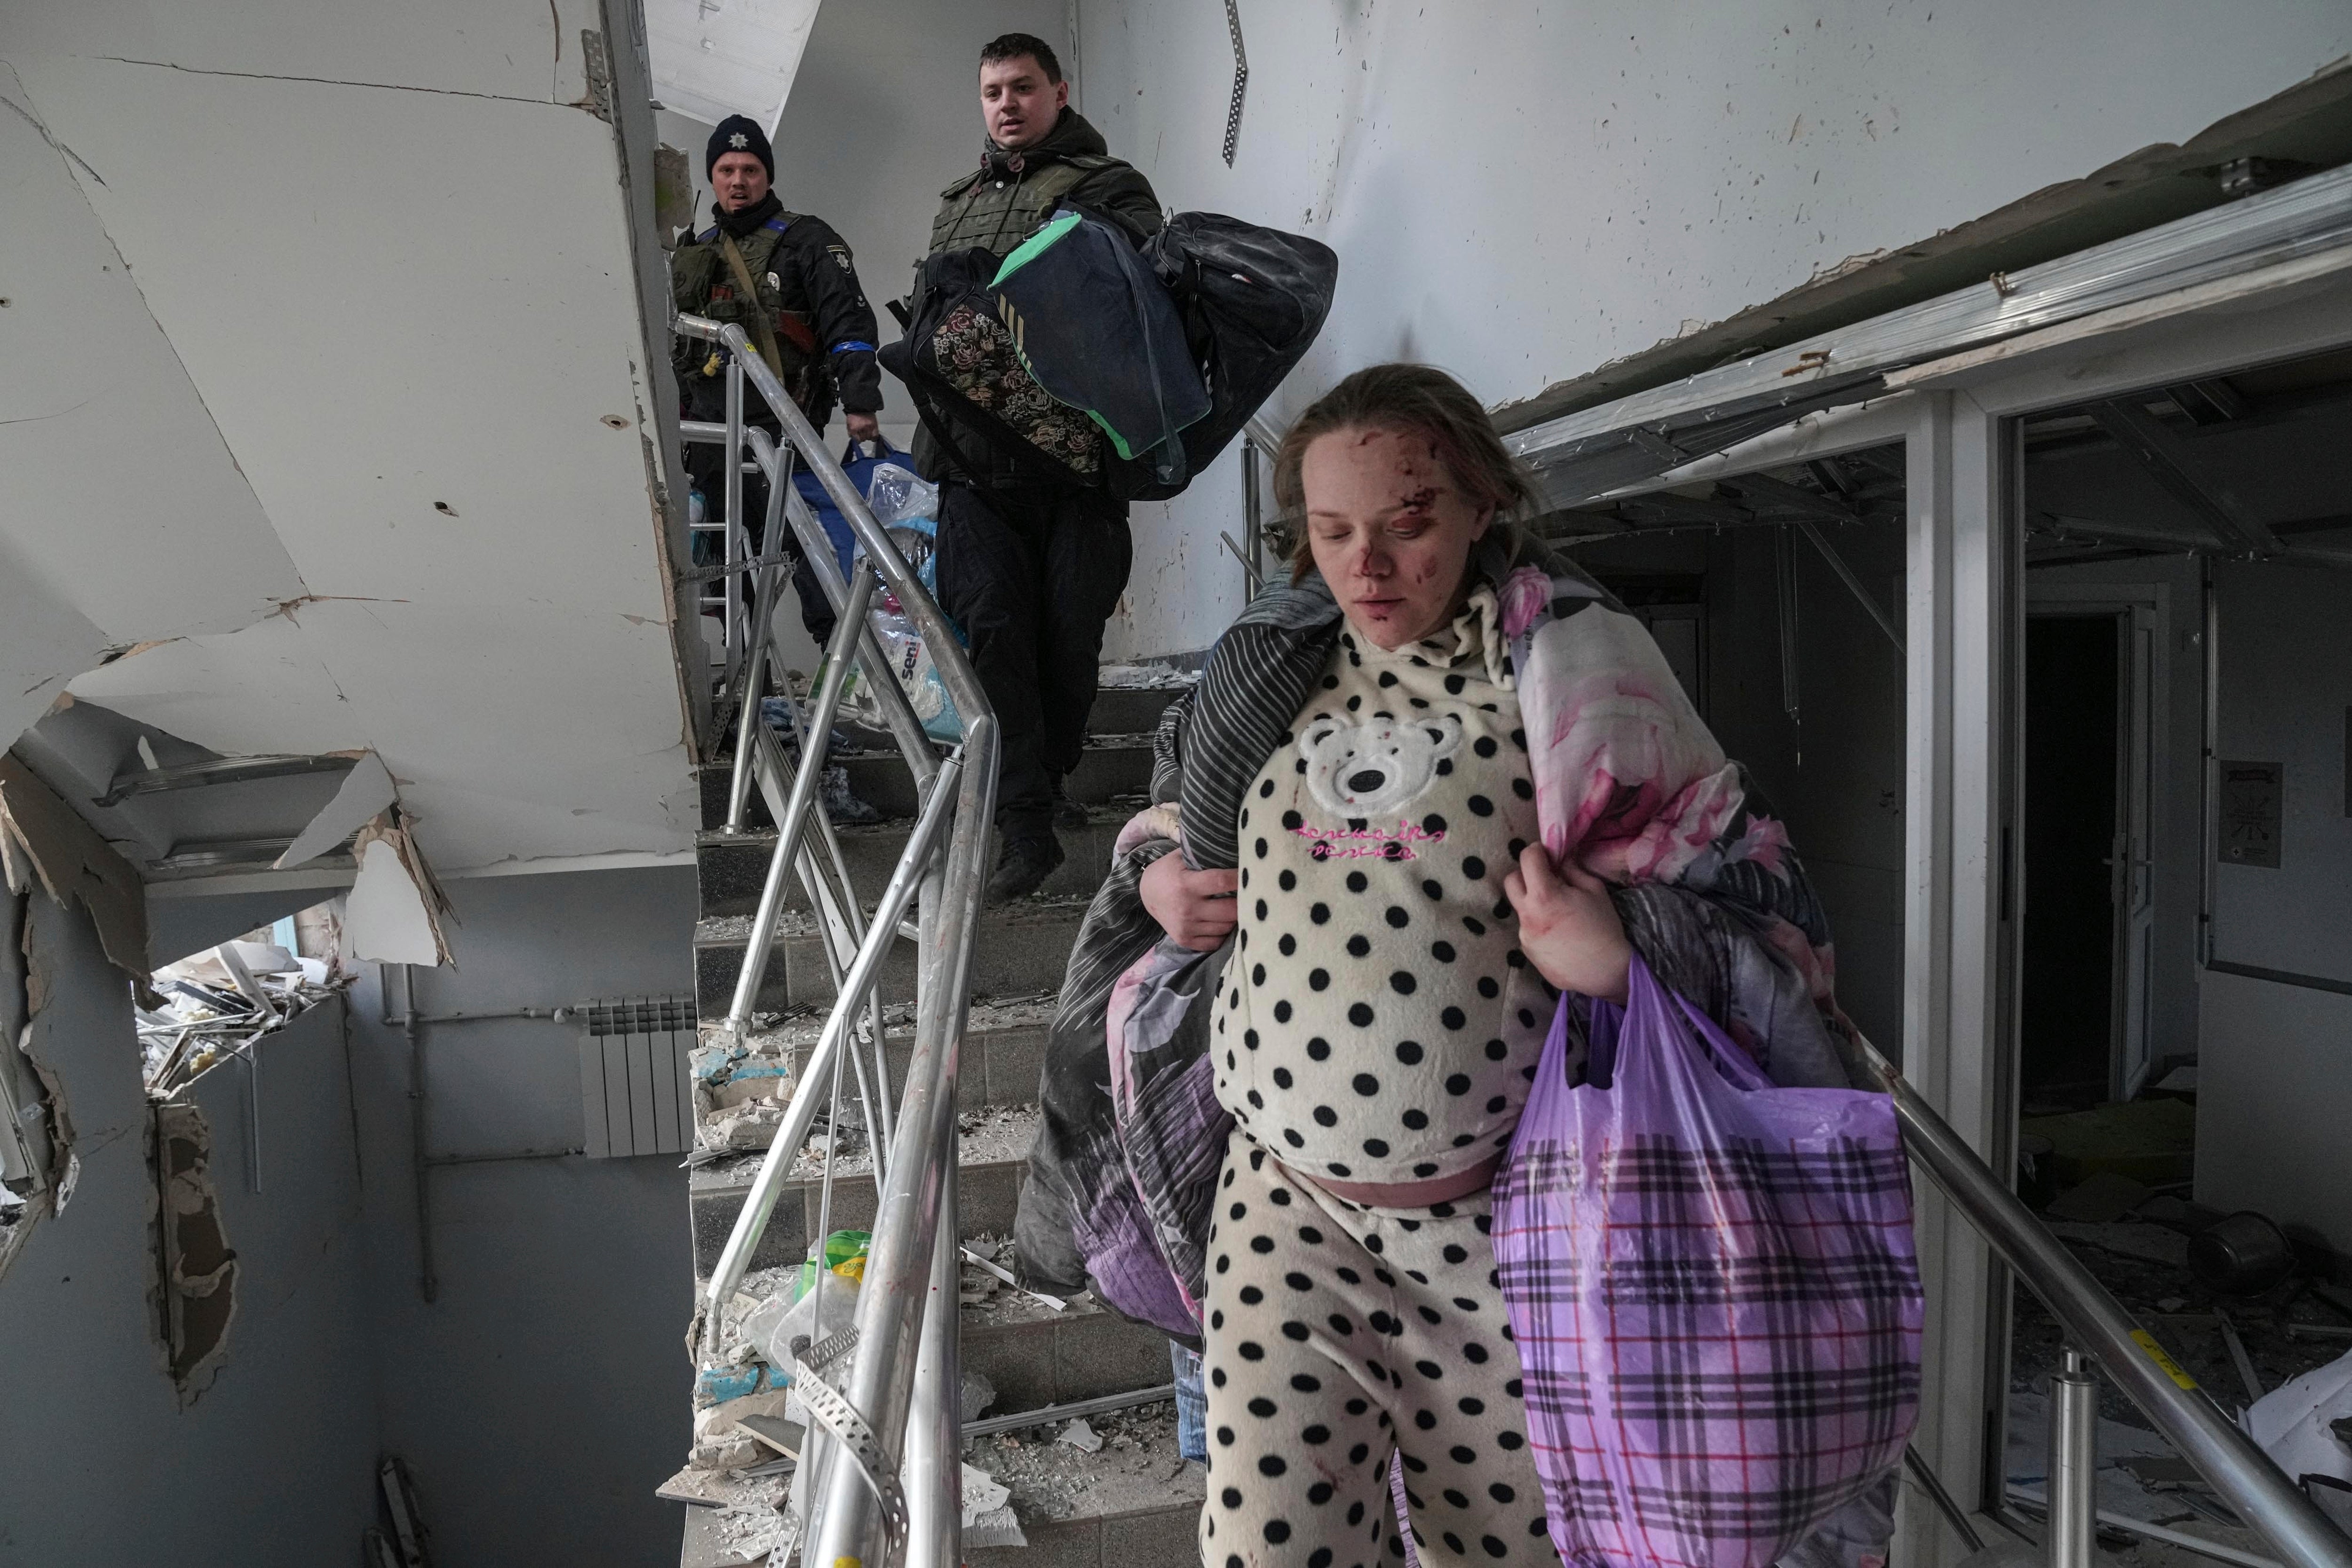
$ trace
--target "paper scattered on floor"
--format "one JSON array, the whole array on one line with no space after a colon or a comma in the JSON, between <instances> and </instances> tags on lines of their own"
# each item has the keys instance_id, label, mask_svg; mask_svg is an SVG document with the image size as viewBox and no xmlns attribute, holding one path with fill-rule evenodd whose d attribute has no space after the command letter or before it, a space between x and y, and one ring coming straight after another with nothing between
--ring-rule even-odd
<instances>
[{"instance_id":1,"label":"paper scattered on floor","mask_svg":"<svg viewBox=\"0 0 2352 1568\"><path fill-rule=\"evenodd\" d=\"M1098 1452L1103 1448L1103 1438L1094 1431L1084 1418L1074 1418L1066 1425L1056 1439L1060 1443L1076 1448L1087 1453Z\"/></svg>"},{"instance_id":2,"label":"paper scattered on floor","mask_svg":"<svg viewBox=\"0 0 2352 1568\"><path fill-rule=\"evenodd\" d=\"M1006 1507L1010 1498L1010 1490L987 1473L967 1463L961 1466L961 1523L966 1531L971 1531L980 1517ZM973 1543L967 1538L967 1546Z\"/></svg>"}]
</instances>

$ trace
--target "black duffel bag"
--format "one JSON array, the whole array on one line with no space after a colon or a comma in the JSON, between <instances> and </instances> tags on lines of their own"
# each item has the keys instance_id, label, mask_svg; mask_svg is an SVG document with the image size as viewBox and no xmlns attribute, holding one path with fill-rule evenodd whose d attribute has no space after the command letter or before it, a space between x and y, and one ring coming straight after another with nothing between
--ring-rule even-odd
<instances>
[{"instance_id":1,"label":"black duffel bag","mask_svg":"<svg viewBox=\"0 0 2352 1568\"><path fill-rule=\"evenodd\" d=\"M1141 249L1179 306L1211 396L1210 412L1181 433L1191 475L1200 474L1234 439L1311 346L1328 315L1336 285L1338 259L1333 250L1317 241L1209 212L1176 214Z\"/></svg>"},{"instance_id":2,"label":"black duffel bag","mask_svg":"<svg viewBox=\"0 0 2352 1568\"><path fill-rule=\"evenodd\" d=\"M1311 345L1328 314L1337 274L1336 254L1318 242L1213 214L1179 214L1141 247L1141 256L1173 300L1210 400L1207 413L1180 430L1183 463L1120 455L1089 412L1052 397L1029 371L1010 321L1019 320L992 285L1003 264L984 248L937 253L925 260L907 305L894 307L905 334L877 355L882 366L907 385L927 430L954 466L981 483L1007 476L1106 490L1126 500L1172 498L1228 444ZM1033 319L1042 307L1032 298L1026 313Z\"/></svg>"}]
</instances>

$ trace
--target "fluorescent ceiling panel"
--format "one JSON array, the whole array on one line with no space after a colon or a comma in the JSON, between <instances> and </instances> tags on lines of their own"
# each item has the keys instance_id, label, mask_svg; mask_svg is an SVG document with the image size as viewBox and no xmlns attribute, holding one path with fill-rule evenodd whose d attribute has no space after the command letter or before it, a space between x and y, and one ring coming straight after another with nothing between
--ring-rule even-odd
<instances>
[{"instance_id":1,"label":"fluorescent ceiling panel","mask_svg":"<svg viewBox=\"0 0 2352 1568\"><path fill-rule=\"evenodd\" d=\"M748 115L772 133L785 104L818 9L818 0L645 0L645 13L655 94L666 107L713 124L736 112Z\"/></svg>"}]
</instances>

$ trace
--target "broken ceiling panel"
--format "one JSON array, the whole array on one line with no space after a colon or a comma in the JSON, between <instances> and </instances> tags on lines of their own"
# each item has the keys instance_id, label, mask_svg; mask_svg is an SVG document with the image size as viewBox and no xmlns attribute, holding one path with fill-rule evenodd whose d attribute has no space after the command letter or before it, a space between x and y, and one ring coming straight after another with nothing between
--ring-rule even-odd
<instances>
[{"instance_id":1,"label":"broken ceiling panel","mask_svg":"<svg viewBox=\"0 0 2352 1568\"><path fill-rule=\"evenodd\" d=\"M233 18L164 16L130 0L99 0L67 16L0 16L0 52L21 74L29 102L77 159L67 184L89 229L133 270L134 296L238 491L245 521L193 481L182 505L147 504L149 517L217 542L243 600L201 632L162 642L92 617L108 643L153 643L74 678L76 695L222 757L378 751L417 814L419 842L445 867L678 850L690 842L695 810L658 518L647 489L648 370L614 126L573 106L576 33L597 18L577 0L404 6L397 26L343 0L310 12L274 0ZM174 583L136 538L109 547L142 568L142 589L168 601ZM61 504L31 519L46 548L88 550ZM275 555L268 570L236 554L253 521ZM498 177L483 149L534 174L520 185ZM323 286L348 307L311 308ZM0 624L0 674L16 669ZM316 806L276 829L289 840Z\"/></svg>"},{"instance_id":2,"label":"broken ceiling panel","mask_svg":"<svg viewBox=\"0 0 2352 1568\"><path fill-rule=\"evenodd\" d=\"M59 682L95 663L102 647L247 624L303 591L299 579L176 357L69 171L68 155L49 142L21 82L0 63L0 469L8 475L8 494L0 506L0 728L9 741L56 697Z\"/></svg>"},{"instance_id":3,"label":"broken ceiling panel","mask_svg":"<svg viewBox=\"0 0 2352 1568\"><path fill-rule=\"evenodd\" d=\"M407 0L391 6L366 0L241 0L234 6L156 5L153 0L78 0L73 5L17 5L0 26L0 57L104 56L157 62L185 72L269 77L562 103L580 99L585 82L580 31L602 26L595 0Z\"/></svg>"},{"instance_id":4,"label":"broken ceiling panel","mask_svg":"<svg viewBox=\"0 0 2352 1568\"><path fill-rule=\"evenodd\" d=\"M74 678L69 688L75 696L169 732L220 755L256 755L276 752L321 753L363 747L369 743L317 651L290 616L275 615L236 632L175 640L139 650Z\"/></svg>"},{"instance_id":5,"label":"broken ceiling panel","mask_svg":"<svg viewBox=\"0 0 2352 1568\"><path fill-rule=\"evenodd\" d=\"M56 704L72 677L101 658L109 639L102 631L53 592L43 574L31 568L5 537L0 537L0 750L11 744Z\"/></svg>"},{"instance_id":6,"label":"broken ceiling panel","mask_svg":"<svg viewBox=\"0 0 2352 1568\"><path fill-rule=\"evenodd\" d=\"M46 68L40 94L64 136L108 176L91 196L313 595L326 598L579 603L664 619L634 376L640 340L609 125L571 110L492 99L440 98L421 111L416 97L329 84L206 77L103 61L68 60ZM358 310L287 308L294 279L325 279ZM500 164L534 170L522 183L492 178L482 153L494 147ZM287 221L286 192L306 192L305 221ZM334 127L328 135L287 135L294 125ZM219 165L232 147L239 166L232 182Z\"/></svg>"},{"instance_id":7,"label":"broken ceiling panel","mask_svg":"<svg viewBox=\"0 0 2352 1568\"><path fill-rule=\"evenodd\" d=\"M341 918L349 956L355 960L437 967L450 960L439 921L441 895L404 828L378 823L362 830L357 850L359 868Z\"/></svg>"},{"instance_id":8,"label":"broken ceiling panel","mask_svg":"<svg viewBox=\"0 0 2352 1568\"><path fill-rule=\"evenodd\" d=\"M0 752L0 837L6 840L5 852L14 865L30 866L47 896L60 906L80 904L90 915L109 960L143 987L151 969L144 891L139 873L54 791L14 757Z\"/></svg>"},{"instance_id":9,"label":"broken ceiling panel","mask_svg":"<svg viewBox=\"0 0 2352 1568\"><path fill-rule=\"evenodd\" d=\"M339 847L368 821L394 803L396 793L393 779L380 758L371 750L360 758L331 800L302 831L273 864L273 869L283 870L302 865Z\"/></svg>"},{"instance_id":10,"label":"broken ceiling panel","mask_svg":"<svg viewBox=\"0 0 2352 1568\"><path fill-rule=\"evenodd\" d=\"M814 0L646 0L645 10L648 52L656 96L667 107L712 124L738 112L754 119L772 134L786 101L819 6Z\"/></svg>"},{"instance_id":11,"label":"broken ceiling panel","mask_svg":"<svg viewBox=\"0 0 2352 1568\"><path fill-rule=\"evenodd\" d=\"M530 607L457 606L331 601L310 604L226 637L192 639L143 651L78 679L75 695L225 755L376 749L402 782L402 796L436 863L453 870L514 860L682 849L691 842L694 806L664 626L616 615L593 618Z\"/></svg>"}]
</instances>

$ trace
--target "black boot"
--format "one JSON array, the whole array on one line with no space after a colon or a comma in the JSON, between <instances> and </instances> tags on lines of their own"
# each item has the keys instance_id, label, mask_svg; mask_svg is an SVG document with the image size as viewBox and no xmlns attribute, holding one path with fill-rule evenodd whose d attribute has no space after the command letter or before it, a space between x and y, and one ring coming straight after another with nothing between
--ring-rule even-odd
<instances>
[{"instance_id":1,"label":"black boot","mask_svg":"<svg viewBox=\"0 0 2352 1568\"><path fill-rule=\"evenodd\" d=\"M1068 797L1066 776L1055 776L1052 782L1051 796L1052 822L1055 828L1075 829L1086 827L1090 820L1087 807Z\"/></svg>"},{"instance_id":2,"label":"black boot","mask_svg":"<svg viewBox=\"0 0 2352 1568\"><path fill-rule=\"evenodd\" d=\"M994 906L1034 894L1065 860L1065 851L1049 829L1042 832L1007 838L1003 846L998 864L984 891L984 903Z\"/></svg>"}]
</instances>

